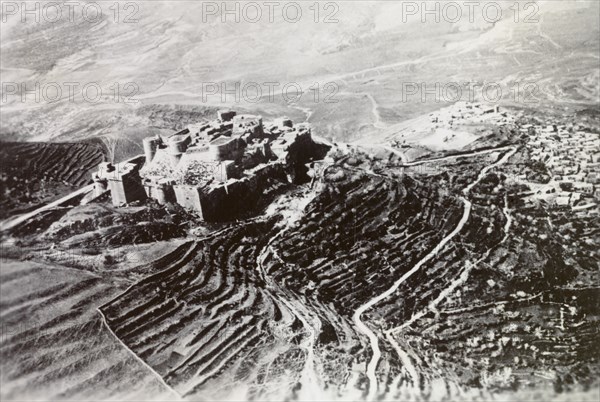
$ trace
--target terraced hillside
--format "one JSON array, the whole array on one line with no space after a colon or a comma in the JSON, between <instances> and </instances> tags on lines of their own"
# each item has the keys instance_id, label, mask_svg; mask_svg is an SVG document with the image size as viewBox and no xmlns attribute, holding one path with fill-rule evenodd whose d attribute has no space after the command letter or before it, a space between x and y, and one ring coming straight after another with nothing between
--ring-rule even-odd
<instances>
[{"instance_id":1,"label":"terraced hillside","mask_svg":"<svg viewBox=\"0 0 600 402\"><path fill-rule=\"evenodd\" d=\"M340 312L348 314L374 294L381 292L387 286L390 276L399 275L426 251L432 248L457 222L460 216L457 212L460 206L453 197L439 193L435 187L427 187L407 176L400 181L366 175L356 175L347 180L331 183L313 202L295 228L280 236L272 246L280 257L280 262L269 267L267 273L284 286L326 302L332 302Z\"/></svg>"},{"instance_id":2,"label":"terraced hillside","mask_svg":"<svg viewBox=\"0 0 600 402\"><path fill-rule=\"evenodd\" d=\"M202 395L211 398L222 398L241 388L247 397L255 399L289 398L315 388L328 390L334 395L360 396L368 387L363 372L370 352L364 338L358 335L351 321L352 314L357 307L389 286L389 278L399 276L436 245L443 236L455 227L462 212L462 204L452 192L442 191L426 178L384 176L351 167L343 157L324 172L323 183L298 220L291 223L273 218L247 221L222 230L194 243L159 273L145 279L100 309L116 336L159 373L174 390L184 396ZM390 359L395 372L399 372L399 361Z\"/></svg>"},{"instance_id":3,"label":"terraced hillside","mask_svg":"<svg viewBox=\"0 0 600 402\"><path fill-rule=\"evenodd\" d=\"M5 260L3 256L0 273L0 300L2 327L0 339L0 359L2 363L0 396L1 400L88 400L93 393L95 400L102 399L118 400L147 398L152 394L157 400L172 397L167 389L131 354L127 352L105 327L95 307L121 290L118 285L100 276L59 266L23 261Z\"/></svg>"},{"instance_id":4,"label":"terraced hillside","mask_svg":"<svg viewBox=\"0 0 600 402\"><path fill-rule=\"evenodd\" d=\"M201 241L193 242L185 252L173 259L163 271L145 279L116 299L100 308L112 330L124 343L149 364L181 395L193 395L201 390L217 397L222 388L233 389L237 384L253 384L249 394L264 395L279 389L274 384L279 381L293 384L298 381L304 352L292 341L301 335L302 324L281 299L284 295L274 294L268 289L257 268L257 261L268 240L274 221L258 222L251 221L218 232ZM287 376L284 369L291 370L290 359L298 359L296 371ZM223 383L221 378L231 378L231 383ZM263 377L268 374L268 387ZM225 372L232 374L220 377Z\"/></svg>"},{"instance_id":5,"label":"terraced hillside","mask_svg":"<svg viewBox=\"0 0 600 402\"><path fill-rule=\"evenodd\" d=\"M80 143L40 143L2 142L0 146L0 158L2 162L0 169L0 192L2 196L0 218L4 218L13 214L37 207L53 200L91 182L91 172L104 160L105 150L99 143L84 142Z\"/></svg>"},{"instance_id":6,"label":"terraced hillside","mask_svg":"<svg viewBox=\"0 0 600 402\"><path fill-rule=\"evenodd\" d=\"M590 246L597 231L597 218L580 218L563 210L549 208L544 205L527 206L521 201L522 187L510 185L520 164L527 160L526 152L522 147L509 163L490 175L472 190L473 224L480 220L480 225L466 227L462 235L448 244L435 259L424 265L419 273L402 285L394 295L377 307L376 312L388 334L392 335L400 352L408 353L418 372L417 381L421 384L440 382L457 397L465 390L475 389L495 393L535 388L557 392L589 390L597 376L598 349L594 347L599 327L597 303L599 295L597 287L583 284L596 283L598 263ZM563 228L557 232L556 227L580 227L577 237L571 238ZM421 307L407 310L405 305Z\"/></svg>"}]
</instances>

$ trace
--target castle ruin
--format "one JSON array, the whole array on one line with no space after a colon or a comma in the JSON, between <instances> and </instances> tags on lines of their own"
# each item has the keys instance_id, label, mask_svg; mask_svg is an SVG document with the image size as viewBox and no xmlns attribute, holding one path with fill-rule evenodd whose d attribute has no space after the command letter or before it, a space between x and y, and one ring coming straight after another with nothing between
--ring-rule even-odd
<instances>
[{"instance_id":1,"label":"castle ruin","mask_svg":"<svg viewBox=\"0 0 600 402\"><path fill-rule=\"evenodd\" d=\"M187 128L166 138L160 136L148 137L143 140L144 156L121 164L102 163L93 177L95 196L110 191L113 205L121 206L149 198L155 199L160 204L175 203L194 211L207 221L236 215L240 209L251 208L256 199L268 188L273 180L285 183L296 183L302 180L306 170L305 164L313 160L319 145L313 142L310 126L306 124L294 125L291 120L284 118L268 124L263 124L262 117L253 115L237 115L235 111L225 110L218 112L218 118L214 121L191 125Z\"/></svg>"}]
</instances>

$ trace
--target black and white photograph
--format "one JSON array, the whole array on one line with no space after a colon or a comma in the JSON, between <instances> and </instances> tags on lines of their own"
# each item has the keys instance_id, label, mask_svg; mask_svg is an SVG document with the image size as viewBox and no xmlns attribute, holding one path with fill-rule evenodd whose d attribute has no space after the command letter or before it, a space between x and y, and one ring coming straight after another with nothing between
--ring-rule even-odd
<instances>
[{"instance_id":1,"label":"black and white photograph","mask_svg":"<svg viewBox=\"0 0 600 402\"><path fill-rule=\"evenodd\" d=\"M243 0L0 0L0 402L247 402L592 402L600 399L600 0Z\"/></svg>"}]
</instances>

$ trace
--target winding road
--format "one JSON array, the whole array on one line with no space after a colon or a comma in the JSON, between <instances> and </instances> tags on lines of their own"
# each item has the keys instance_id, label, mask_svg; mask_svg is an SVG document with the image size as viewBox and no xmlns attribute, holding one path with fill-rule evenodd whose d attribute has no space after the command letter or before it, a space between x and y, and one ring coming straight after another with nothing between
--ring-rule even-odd
<instances>
[{"instance_id":1,"label":"winding road","mask_svg":"<svg viewBox=\"0 0 600 402\"><path fill-rule=\"evenodd\" d=\"M518 150L513 146L483 151L487 153L500 151L504 149L511 149L504 156L494 163L483 168L475 180L462 190L463 194L460 198L464 206L462 217L455 229L441 240L438 245L423 258L410 270L400 277L388 290L373 298L357 309L353 316L353 320L356 326L361 333L367 336L370 342L372 351L372 357L367 366L367 376L369 380L369 385L368 400L376 400L378 389L378 383L376 375L376 371L381 355L381 351L379 347L378 335L373 331L363 322L361 317L364 313L375 305L393 294L402 284L422 267L425 263L434 258L445 245L461 231L468 220L470 215L472 205L470 201L466 198L471 190L487 175L489 171L505 163ZM392 345L398 354L403 363L409 365L406 369L412 375L416 375L416 370L412 365L406 353L402 351L397 342L393 341L391 334L387 334L388 341L392 339ZM484 152L475 152L471 154L459 155L463 157L479 154ZM451 157L445 157L436 159L437 160L447 159ZM429 162L427 161L421 161L420 163Z\"/></svg>"}]
</instances>

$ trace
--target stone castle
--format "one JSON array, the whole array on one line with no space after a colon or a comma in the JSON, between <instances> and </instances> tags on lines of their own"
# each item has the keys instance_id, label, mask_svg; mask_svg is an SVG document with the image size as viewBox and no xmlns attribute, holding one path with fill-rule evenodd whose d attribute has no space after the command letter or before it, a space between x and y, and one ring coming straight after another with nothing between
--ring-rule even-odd
<instances>
[{"instance_id":1,"label":"stone castle","mask_svg":"<svg viewBox=\"0 0 600 402\"><path fill-rule=\"evenodd\" d=\"M110 192L114 206L121 206L149 198L155 199L160 204L175 203L194 211L207 220L218 219L236 215L242 209L248 208L276 181L280 183L293 183L301 181L306 171L305 165L314 159L321 144L313 142L309 125L305 124L294 125L291 120L284 118L265 125L259 115L237 115L235 111L218 111L218 118L211 122L195 124L166 138L159 136L144 138L143 143L144 155L119 164L102 163L93 175L95 197Z\"/></svg>"}]
</instances>

